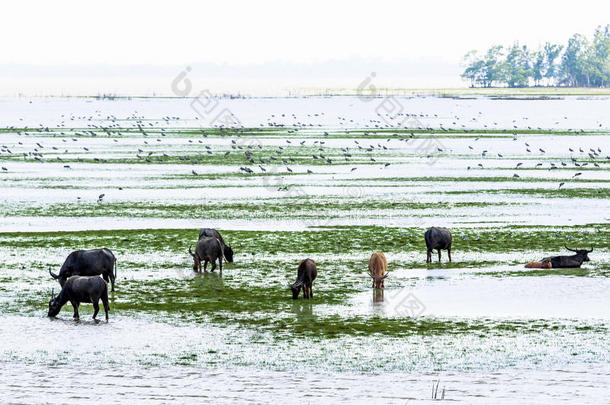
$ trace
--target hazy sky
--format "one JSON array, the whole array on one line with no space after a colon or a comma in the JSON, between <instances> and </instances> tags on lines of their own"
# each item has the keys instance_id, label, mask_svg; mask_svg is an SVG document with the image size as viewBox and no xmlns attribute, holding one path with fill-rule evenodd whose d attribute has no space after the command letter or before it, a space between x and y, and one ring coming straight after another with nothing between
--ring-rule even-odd
<instances>
[{"instance_id":1,"label":"hazy sky","mask_svg":"<svg viewBox=\"0 0 610 405\"><path fill-rule=\"evenodd\" d=\"M81 66L78 76L125 76L140 72L144 75L165 77L175 71L158 67L201 66L200 72L193 68L193 75L208 75L205 66L212 64L233 66L226 78L234 74L259 78L262 65L266 81L276 75L285 77L291 66L308 66L327 78L367 75L371 68L380 71L400 71L396 66L407 66L410 78L424 77L436 65L429 77L454 77L462 57L469 49L483 49L494 43L525 42L533 47L548 41L563 43L576 31L591 36L595 26L610 23L610 1L509 1L503 2L481 1L303 1L121 1L97 2L69 1L25 1L1 3L3 20L0 29L3 44L0 56L0 79L30 77L39 80L63 75L67 82Z\"/></svg>"}]
</instances>

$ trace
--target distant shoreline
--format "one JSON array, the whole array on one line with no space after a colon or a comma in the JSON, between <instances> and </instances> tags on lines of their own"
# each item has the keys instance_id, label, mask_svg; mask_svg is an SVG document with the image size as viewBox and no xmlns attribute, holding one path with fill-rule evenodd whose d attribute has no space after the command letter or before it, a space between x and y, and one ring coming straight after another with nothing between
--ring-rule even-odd
<instances>
[{"instance_id":1,"label":"distant shoreline","mask_svg":"<svg viewBox=\"0 0 610 405\"><path fill-rule=\"evenodd\" d=\"M288 90L274 95L249 95L229 92L225 93L219 92L212 96L222 98L276 98L309 97L349 96L371 97L406 96L453 97L481 96L498 97L523 97L532 96L536 97L571 96L610 96L610 88L583 88L561 87L535 87L513 88L504 87L476 88L466 87L462 88L377 88L372 91L368 89L330 88L301 88ZM120 94L106 93L107 94L41 95L28 95L24 94L14 95L2 95L1 98L82 98L105 99L168 99L191 98L195 97L182 97L171 95Z\"/></svg>"}]
</instances>

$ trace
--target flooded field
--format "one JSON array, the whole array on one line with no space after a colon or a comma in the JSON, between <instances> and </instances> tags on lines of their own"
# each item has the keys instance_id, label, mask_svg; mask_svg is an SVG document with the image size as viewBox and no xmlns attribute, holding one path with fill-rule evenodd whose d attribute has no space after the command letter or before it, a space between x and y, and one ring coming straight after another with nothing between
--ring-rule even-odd
<instances>
[{"instance_id":1,"label":"flooded field","mask_svg":"<svg viewBox=\"0 0 610 405\"><path fill-rule=\"evenodd\" d=\"M437 380L446 400L468 403L601 403L608 400L606 387L610 376L610 246L610 98L566 96L549 99L469 97L338 97L213 99L213 114L190 99L141 98L106 100L78 98L0 99L0 258L0 403L78 403L94 400L116 403L185 402L322 403L423 403L432 401L432 383ZM46 317L51 290L60 288L47 271L57 272L71 250L107 247L117 255L117 289L110 297L110 322L92 322L92 305L80 306L81 321L73 321L70 303L53 320ZM235 262L214 273L194 274L189 250L203 227L217 228L235 252ZM442 263L427 264L423 232L431 225L451 227L453 235L452 264L443 253ZM565 247L594 249L580 269L525 269L524 264L550 255L567 254ZM308 256L317 262L313 300L292 301L288 284L294 282L298 262ZM384 291L373 291L366 271L369 256L382 250L388 258L390 274Z\"/></svg>"}]
</instances>

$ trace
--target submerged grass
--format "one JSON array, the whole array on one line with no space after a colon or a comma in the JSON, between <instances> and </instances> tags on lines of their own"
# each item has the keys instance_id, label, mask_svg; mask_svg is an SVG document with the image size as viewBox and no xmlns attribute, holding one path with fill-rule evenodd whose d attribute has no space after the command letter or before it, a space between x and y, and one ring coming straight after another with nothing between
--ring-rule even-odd
<instances>
[{"instance_id":1,"label":"submerged grass","mask_svg":"<svg viewBox=\"0 0 610 405\"><path fill-rule=\"evenodd\" d=\"M414 335L465 334L488 336L531 333L548 329L579 328L577 324L544 320L451 319L428 317L382 317L375 315L341 315L331 308L350 308L352 293L368 290L368 280L364 274L369 253L380 249L390 256L394 253L415 252L420 268L426 268L422 228L388 228L372 226L346 227L305 231L223 231L223 235L236 252L235 263L226 265L222 277L217 273L194 274L191 269L192 262L185 249L197 239L197 229L130 230L108 231L23 233L0 233L0 249L19 255L26 251L63 250L67 253L76 247L110 247L118 257L119 278L116 292L112 294L112 311L121 314L149 314L161 319L184 322L211 323L218 326L235 325L251 329L269 332L280 338L302 336L325 337L380 335L394 337ZM590 225L585 232L569 227L542 230L534 230L523 227L508 227L496 229L454 229L454 252L466 253L471 252L560 251L564 243L605 250L610 231L603 225ZM54 268L61 264L61 257L49 263L42 258L24 259L22 263L9 266L0 282L0 295L12 294L11 301L1 300L0 307L4 313L30 311L40 313L46 311L46 301L27 286L18 295L2 287L13 285L25 276L48 285L55 285L45 272L50 263ZM320 273L314 285L314 300L291 300L287 284L295 280L297 261L308 256L316 260ZM582 269L531 271L473 272L472 277L535 277L540 276L601 277L605 272ZM481 266L486 263L455 262L443 268ZM606 324L591 326L601 333L606 333ZM338 261L328 256L333 254L350 256ZM69 306L64 308L65 316L70 313Z\"/></svg>"}]
</instances>

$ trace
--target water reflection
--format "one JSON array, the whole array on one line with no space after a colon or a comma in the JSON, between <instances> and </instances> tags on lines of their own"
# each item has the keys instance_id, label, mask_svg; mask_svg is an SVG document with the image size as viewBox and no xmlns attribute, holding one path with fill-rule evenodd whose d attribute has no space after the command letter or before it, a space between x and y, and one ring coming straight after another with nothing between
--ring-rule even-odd
<instances>
[{"instance_id":1,"label":"water reflection","mask_svg":"<svg viewBox=\"0 0 610 405\"><path fill-rule=\"evenodd\" d=\"M373 289L373 303L383 303L384 301L384 289Z\"/></svg>"},{"instance_id":2,"label":"water reflection","mask_svg":"<svg viewBox=\"0 0 610 405\"><path fill-rule=\"evenodd\" d=\"M307 321L313 319L313 309L312 300L306 300L293 300L291 304L290 311L296 316L297 320L302 321Z\"/></svg>"}]
</instances>

